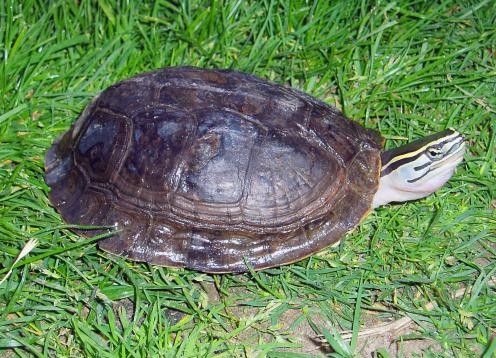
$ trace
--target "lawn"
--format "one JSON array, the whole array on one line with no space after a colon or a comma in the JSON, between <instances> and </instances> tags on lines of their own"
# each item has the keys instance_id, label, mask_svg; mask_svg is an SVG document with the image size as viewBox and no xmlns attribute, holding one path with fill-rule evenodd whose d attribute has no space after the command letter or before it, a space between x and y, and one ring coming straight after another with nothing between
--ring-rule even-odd
<instances>
[{"instance_id":1,"label":"lawn","mask_svg":"<svg viewBox=\"0 0 496 358\"><path fill-rule=\"evenodd\" d=\"M0 357L308 357L328 355L333 357L415 355L491 358L496 350L496 209L496 4L495 0L395 1L166 1L142 2L106 0L92 1L24 1L0 0L0 279L7 277L0 285ZM469 147L463 163L444 189L423 200L378 208L338 245L292 265L239 275L211 275L132 262L102 252L96 245L97 238L82 238L71 232L47 200L48 188L44 181L44 156L52 141L69 127L90 99L110 84L141 72L176 64L236 69L300 89L333 105L364 126L380 130L390 148L430 133L452 127L467 135ZM18 262L14 262L29 239L37 239L37 246Z\"/></svg>"}]
</instances>

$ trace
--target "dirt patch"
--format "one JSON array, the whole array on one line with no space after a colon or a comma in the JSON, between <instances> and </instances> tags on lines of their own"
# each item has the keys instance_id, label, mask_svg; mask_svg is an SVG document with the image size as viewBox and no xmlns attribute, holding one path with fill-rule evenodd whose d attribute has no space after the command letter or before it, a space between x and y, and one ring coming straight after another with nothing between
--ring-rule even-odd
<instances>
[{"instance_id":1,"label":"dirt patch","mask_svg":"<svg viewBox=\"0 0 496 358\"><path fill-rule=\"evenodd\" d=\"M246 323L250 322L248 327L232 338L233 342L246 344L248 342L253 342L253 350L247 350L247 356L257 356L260 352L256 348L261 342L265 343L274 342L276 336L279 341L283 339L288 342L298 344L298 348L279 349L283 351L310 354L317 357L323 357L334 351L321 335L317 334L309 322L310 321L318 328L325 328L329 331L333 330L328 321L320 314L318 307L293 308L289 307L277 315L275 322L271 322L269 310L275 311L280 308L277 303L272 307L259 307L247 306L246 302L240 301L226 308L226 312L234 321ZM441 352L442 348L435 340L423 339L412 339L416 329L415 323L409 322L402 327L391 323L396 321L384 322L384 316L379 317L375 311L364 312L364 330L373 327L380 327L376 334L358 338L355 353L361 357L375 357L379 349L386 350L391 356L411 356L415 354L421 354L427 350L434 352ZM217 290L213 284L203 282L201 286L207 295L210 303L218 302L221 298ZM243 288L236 291L236 297L244 297ZM249 292L245 292L248 302ZM344 340L349 344L349 338ZM346 333L341 336L347 338Z\"/></svg>"}]
</instances>

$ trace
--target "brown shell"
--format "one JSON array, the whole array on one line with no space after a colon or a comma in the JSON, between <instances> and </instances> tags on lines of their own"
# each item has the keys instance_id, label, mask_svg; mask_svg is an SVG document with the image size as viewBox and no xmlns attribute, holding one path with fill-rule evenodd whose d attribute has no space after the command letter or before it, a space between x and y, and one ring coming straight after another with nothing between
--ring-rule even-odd
<instances>
[{"instance_id":1,"label":"brown shell","mask_svg":"<svg viewBox=\"0 0 496 358\"><path fill-rule=\"evenodd\" d=\"M67 223L73 224L114 226L118 231L114 236L100 241L99 246L104 250L136 260L164 266L184 267L207 272L238 272L247 270L246 264L258 269L294 262L337 242L346 232L356 226L369 209L378 186L382 140L377 134L346 118L335 109L299 91L273 84L250 75L228 70L211 70L181 67L164 69L140 75L109 87L90 103L75 123L49 150L46 157L46 182L51 188L50 199ZM94 235L95 231L78 230L84 235Z\"/></svg>"}]
</instances>

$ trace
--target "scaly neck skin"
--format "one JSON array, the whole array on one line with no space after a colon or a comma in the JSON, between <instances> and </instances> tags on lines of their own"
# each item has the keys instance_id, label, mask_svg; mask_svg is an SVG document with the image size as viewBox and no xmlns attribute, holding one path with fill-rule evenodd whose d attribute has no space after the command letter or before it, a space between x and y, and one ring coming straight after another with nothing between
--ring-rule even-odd
<instances>
[{"instance_id":1,"label":"scaly neck skin","mask_svg":"<svg viewBox=\"0 0 496 358\"><path fill-rule=\"evenodd\" d=\"M465 145L463 136L453 130L448 130L424 138L401 147L383 153L381 176L379 187L374 197L373 208L392 202L400 202L419 199L429 195L443 186L453 174L457 166L463 159Z\"/></svg>"}]
</instances>

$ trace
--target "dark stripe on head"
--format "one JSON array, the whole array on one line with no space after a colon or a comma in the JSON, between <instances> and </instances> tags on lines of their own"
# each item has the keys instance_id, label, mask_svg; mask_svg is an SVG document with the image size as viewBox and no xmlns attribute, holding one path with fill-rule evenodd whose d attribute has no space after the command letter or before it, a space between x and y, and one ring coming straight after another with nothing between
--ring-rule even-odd
<instances>
[{"instance_id":1,"label":"dark stripe on head","mask_svg":"<svg viewBox=\"0 0 496 358\"><path fill-rule=\"evenodd\" d=\"M430 169L425 172L425 173L418 177L413 179L407 180L408 183L413 183L421 179L431 172L432 171L436 169L434 168L430 168Z\"/></svg>"},{"instance_id":2,"label":"dark stripe on head","mask_svg":"<svg viewBox=\"0 0 496 358\"><path fill-rule=\"evenodd\" d=\"M416 171L422 170L423 169L427 167L433 163L432 161L430 161L426 162L426 163L419 166L412 168Z\"/></svg>"}]
</instances>

